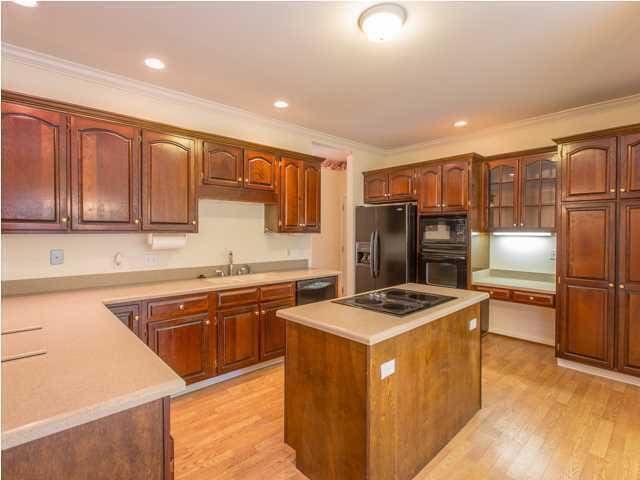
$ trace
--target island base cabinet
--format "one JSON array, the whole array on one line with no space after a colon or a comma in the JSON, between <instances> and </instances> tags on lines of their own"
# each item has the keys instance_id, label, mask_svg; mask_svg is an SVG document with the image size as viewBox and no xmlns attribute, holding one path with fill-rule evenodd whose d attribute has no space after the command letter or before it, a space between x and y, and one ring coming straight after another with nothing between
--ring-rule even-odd
<instances>
[{"instance_id":1,"label":"island base cabinet","mask_svg":"<svg viewBox=\"0 0 640 480\"><path fill-rule=\"evenodd\" d=\"M285 383L285 442L296 451L296 467L310 479L411 479L456 435L481 407L481 346L480 341L481 305L477 304L392 338L370 346L289 321L286 325ZM381 379L381 365L395 360L395 370ZM476 319L477 328L469 329L472 319Z\"/></svg>"},{"instance_id":2,"label":"island base cabinet","mask_svg":"<svg viewBox=\"0 0 640 480\"><path fill-rule=\"evenodd\" d=\"M149 480L173 480L173 442L169 432L170 399L168 397L148 403L11 448L2 451L2 479L7 480Z\"/></svg>"}]
</instances>

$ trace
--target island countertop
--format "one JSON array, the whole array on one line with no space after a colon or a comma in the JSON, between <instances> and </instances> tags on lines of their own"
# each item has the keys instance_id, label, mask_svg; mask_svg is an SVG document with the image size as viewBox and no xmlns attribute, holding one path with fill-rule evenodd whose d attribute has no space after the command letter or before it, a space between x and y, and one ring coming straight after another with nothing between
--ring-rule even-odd
<instances>
[{"instance_id":1,"label":"island countertop","mask_svg":"<svg viewBox=\"0 0 640 480\"><path fill-rule=\"evenodd\" d=\"M339 275L338 271L319 269L304 269L219 278L186 280L6 297L2 298L2 326L3 358L25 351L43 351L47 353L2 362L2 449L6 449L180 392L185 387L185 382L106 308L105 304L221 290Z\"/></svg>"},{"instance_id":2,"label":"island countertop","mask_svg":"<svg viewBox=\"0 0 640 480\"><path fill-rule=\"evenodd\" d=\"M475 291L446 288L419 284L409 283L395 286L419 292L445 295L455 297L454 300L417 312L401 317L327 301L288 308L277 312L278 317L367 345L372 345L394 337L478 303L489 299L489 293Z\"/></svg>"}]
</instances>

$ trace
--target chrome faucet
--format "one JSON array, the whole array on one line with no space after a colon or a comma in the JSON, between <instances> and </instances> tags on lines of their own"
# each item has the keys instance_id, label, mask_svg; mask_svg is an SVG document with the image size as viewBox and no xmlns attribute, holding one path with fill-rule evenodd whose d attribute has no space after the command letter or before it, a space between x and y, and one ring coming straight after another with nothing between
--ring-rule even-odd
<instances>
[{"instance_id":1,"label":"chrome faucet","mask_svg":"<svg viewBox=\"0 0 640 480\"><path fill-rule=\"evenodd\" d=\"M229 251L228 256L228 275L230 276L234 275L233 253L232 251L231 251Z\"/></svg>"}]
</instances>

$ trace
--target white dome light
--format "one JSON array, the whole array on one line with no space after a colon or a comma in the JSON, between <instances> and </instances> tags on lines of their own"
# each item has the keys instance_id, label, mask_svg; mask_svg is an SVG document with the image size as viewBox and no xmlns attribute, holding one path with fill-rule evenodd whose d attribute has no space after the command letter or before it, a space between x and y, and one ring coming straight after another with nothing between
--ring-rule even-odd
<instances>
[{"instance_id":1,"label":"white dome light","mask_svg":"<svg viewBox=\"0 0 640 480\"><path fill-rule=\"evenodd\" d=\"M276 108L283 109L288 107L288 103L286 101L282 100L278 100L274 102L274 105Z\"/></svg>"},{"instance_id":2,"label":"white dome light","mask_svg":"<svg viewBox=\"0 0 640 480\"><path fill-rule=\"evenodd\" d=\"M37 0L13 0L13 3L26 7L36 7L38 3Z\"/></svg>"},{"instance_id":3,"label":"white dome light","mask_svg":"<svg viewBox=\"0 0 640 480\"><path fill-rule=\"evenodd\" d=\"M392 40L397 33L401 30L406 20L406 12L403 7L396 4L386 3L373 6L363 12L359 19L359 25L361 29L367 36L370 41L377 42L386 42Z\"/></svg>"},{"instance_id":4,"label":"white dome light","mask_svg":"<svg viewBox=\"0 0 640 480\"><path fill-rule=\"evenodd\" d=\"M464 127L469 123L465 120L459 120L453 123L454 127L460 128Z\"/></svg>"},{"instance_id":5,"label":"white dome light","mask_svg":"<svg viewBox=\"0 0 640 480\"><path fill-rule=\"evenodd\" d=\"M164 62L159 59L155 58L146 58L144 62L146 66L153 69L160 70L164 69L166 67L165 66Z\"/></svg>"}]
</instances>

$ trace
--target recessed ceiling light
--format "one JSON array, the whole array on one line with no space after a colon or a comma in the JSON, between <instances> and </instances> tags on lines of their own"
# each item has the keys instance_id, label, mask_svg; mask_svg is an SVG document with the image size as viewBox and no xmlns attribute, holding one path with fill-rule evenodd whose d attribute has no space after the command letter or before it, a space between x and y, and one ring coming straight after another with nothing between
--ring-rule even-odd
<instances>
[{"instance_id":1,"label":"recessed ceiling light","mask_svg":"<svg viewBox=\"0 0 640 480\"><path fill-rule=\"evenodd\" d=\"M384 3L382 4L374 5L363 12L360 17L358 23L361 29L367 36L370 41L377 42L386 42L392 40L397 33L402 29L407 17L405 9L399 5L390 3Z\"/></svg>"},{"instance_id":2,"label":"recessed ceiling light","mask_svg":"<svg viewBox=\"0 0 640 480\"><path fill-rule=\"evenodd\" d=\"M454 127L460 128L463 127L467 126L468 122L465 120L459 120L453 123Z\"/></svg>"},{"instance_id":3,"label":"recessed ceiling light","mask_svg":"<svg viewBox=\"0 0 640 480\"><path fill-rule=\"evenodd\" d=\"M26 7L36 7L38 3L37 0L13 0L13 3Z\"/></svg>"},{"instance_id":4,"label":"recessed ceiling light","mask_svg":"<svg viewBox=\"0 0 640 480\"><path fill-rule=\"evenodd\" d=\"M277 108L282 109L286 108L289 106L287 102L283 100L276 100L273 105Z\"/></svg>"},{"instance_id":5,"label":"recessed ceiling light","mask_svg":"<svg viewBox=\"0 0 640 480\"><path fill-rule=\"evenodd\" d=\"M144 61L145 65L153 69L160 70L165 68L165 66L164 62L157 58L146 58Z\"/></svg>"}]
</instances>

